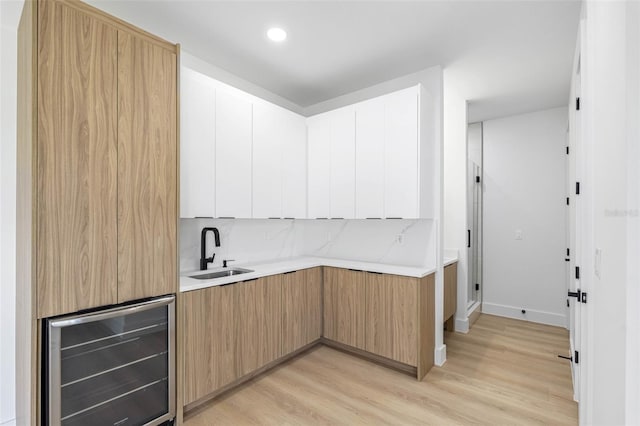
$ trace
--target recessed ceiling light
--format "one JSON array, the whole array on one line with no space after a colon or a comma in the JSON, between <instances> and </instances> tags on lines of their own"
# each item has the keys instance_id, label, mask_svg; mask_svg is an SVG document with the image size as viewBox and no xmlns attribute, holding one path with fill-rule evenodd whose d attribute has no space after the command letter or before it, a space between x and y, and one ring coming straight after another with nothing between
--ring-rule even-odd
<instances>
[{"instance_id":1,"label":"recessed ceiling light","mask_svg":"<svg viewBox=\"0 0 640 426\"><path fill-rule=\"evenodd\" d=\"M277 42L281 42L285 40L287 36L287 34L284 30L280 28L275 27L270 29L267 32L267 36L273 41Z\"/></svg>"}]
</instances>

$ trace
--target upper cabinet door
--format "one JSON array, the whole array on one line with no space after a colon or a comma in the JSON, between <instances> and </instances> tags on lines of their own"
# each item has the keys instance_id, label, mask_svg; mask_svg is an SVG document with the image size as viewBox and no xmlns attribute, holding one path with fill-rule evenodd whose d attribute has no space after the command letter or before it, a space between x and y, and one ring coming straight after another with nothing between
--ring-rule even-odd
<instances>
[{"instance_id":1,"label":"upper cabinet door","mask_svg":"<svg viewBox=\"0 0 640 426\"><path fill-rule=\"evenodd\" d=\"M419 164L418 135L418 94L417 87L413 87L393 93L385 97L386 110L385 117L385 217L390 218L419 218L418 168Z\"/></svg>"},{"instance_id":2,"label":"upper cabinet door","mask_svg":"<svg viewBox=\"0 0 640 426\"><path fill-rule=\"evenodd\" d=\"M283 114L277 107L264 103L255 103L253 109L253 218L278 218L282 216L282 155L284 132Z\"/></svg>"},{"instance_id":3,"label":"upper cabinet door","mask_svg":"<svg viewBox=\"0 0 640 426\"><path fill-rule=\"evenodd\" d=\"M118 269L118 302L175 292L177 284L177 109L176 53L123 31L118 31ZM94 239L102 241L103 235L95 234Z\"/></svg>"},{"instance_id":4,"label":"upper cabinet door","mask_svg":"<svg viewBox=\"0 0 640 426\"><path fill-rule=\"evenodd\" d=\"M212 217L216 215L215 206L215 88L211 79L197 72L183 67L181 71L180 98L181 106L180 171L180 216L184 218L203 217Z\"/></svg>"},{"instance_id":5,"label":"upper cabinet door","mask_svg":"<svg viewBox=\"0 0 640 426\"><path fill-rule=\"evenodd\" d=\"M252 218L252 106L251 102L219 89L216 93L216 152L215 161L216 217Z\"/></svg>"},{"instance_id":6,"label":"upper cabinet door","mask_svg":"<svg viewBox=\"0 0 640 426\"><path fill-rule=\"evenodd\" d=\"M355 217L355 111L351 106L334 111L330 113L331 128L330 181L330 217L350 219Z\"/></svg>"},{"instance_id":7,"label":"upper cabinet door","mask_svg":"<svg viewBox=\"0 0 640 426\"><path fill-rule=\"evenodd\" d=\"M307 131L305 117L292 113L288 113L283 117L283 128L284 132L282 142L282 216L286 218L307 218Z\"/></svg>"},{"instance_id":8,"label":"upper cabinet door","mask_svg":"<svg viewBox=\"0 0 640 426\"><path fill-rule=\"evenodd\" d=\"M330 191L331 165L331 126L330 117L326 114L322 114L311 118L307 120L308 142L308 218L329 218L331 213L330 207L331 195Z\"/></svg>"},{"instance_id":9,"label":"upper cabinet door","mask_svg":"<svg viewBox=\"0 0 640 426\"><path fill-rule=\"evenodd\" d=\"M376 98L357 105L356 114L356 218L384 218L385 156L385 107L383 98Z\"/></svg>"},{"instance_id":10,"label":"upper cabinet door","mask_svg":"<svg viewBox=\"0 0 640 426\"><path fill-rule=\"evenodd\" d=\"M38 303L37 315L41 318L115 303L117 299L117 118L117 30L92 17L58 2L38 2L38 88L37 143L36 147L37 169L36 195L38 200L35 231L37 264L36 276Z\"/></svg>"}]
</instances>

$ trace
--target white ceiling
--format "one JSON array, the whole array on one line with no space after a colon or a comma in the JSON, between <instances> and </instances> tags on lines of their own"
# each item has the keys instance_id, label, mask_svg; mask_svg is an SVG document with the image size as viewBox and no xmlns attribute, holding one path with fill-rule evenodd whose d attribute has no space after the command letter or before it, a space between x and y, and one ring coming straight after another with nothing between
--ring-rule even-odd
<instances>
[{"instance_id":1,"label":"white ceiling","mask_svg":"<svg viewBox=\"0 0 640 426\"><path fill-rule=\"evenodd\" d=\"M579 1L345 1L339 2L317 1L277 1L109 0L89 0L95 6L182 45L182 49L214 65L287 99L304 108L332 98L435 65L442 65L459 87L460 91L470 102L470 121L479 120L558 106L568 101L570 76L580 5ZM265 31L272 26L280 26L288 32L289 38L282 44L275 44L266 38Z\"/></svg>"}]
</instances>

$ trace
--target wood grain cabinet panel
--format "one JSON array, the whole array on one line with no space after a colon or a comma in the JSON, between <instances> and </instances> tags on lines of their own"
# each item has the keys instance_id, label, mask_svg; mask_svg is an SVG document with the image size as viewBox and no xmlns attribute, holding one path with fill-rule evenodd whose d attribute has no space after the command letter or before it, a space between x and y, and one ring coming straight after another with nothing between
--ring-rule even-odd
<instances>
[{"instance_id":1,"label":"wood grain cabinet panel","mask_svg":"<svg viewBox=\"0 0 640 426\"><path fill-rule=\"evenodd\" d=\"M233 285L236 289L236 297L235 301L236 311L236 366L239 376L247 374L282 356L282 275L276 275L239 283Z\"/></svg>"},{"instance_id":2,"label":"wood grain cabinet panel","mask_svg":"<svg viewBox=\"0 0 640 426\"><path fill-rule=\"evenodd\" d=\"M365 329L366 297L365 272L348 270L336 268L324 268L324 337L360 349L365 349Z\"/></svg>"},{"instance_id":3,"label":"wood grain cabinet panel","mask_svg":"<svg viewBox=\"0 0 640 426\"><path fill-rule=\"evenodd\" d=\"M183 297L184 327L184 404L191 403L234 381L239 375L236 369L236 321L237 311L235 303L236 297L236 285L216 286L201 290L184 293Z\"/></svg>"},{"instance_id":4,"label":"wood grain cabinet panel","mask_svg":"<svg viewBox=\"0 0 640 426\"><path fill-rule=\"evenodd\" d=\"M283 287L282 291L283 309L283 330L282 334L283 354L288 354L320 338L322 333L322 273L320 268L313 268L289 273L283 274Z\"/></svg>"},{"instance_id":5,"label":"wood grain cabinet panel","mask_svg":"<svg viewBox=\"0 0 640 426\"><path fill-rule=\"evenodd\" d=\"M457 263L450 264L444 268L444 313L443 318L445 322L455 314L457 306Z\"/></svg>"},{"instance_id":6,"label":"wood grain cabinet panel","mask_svg":"<svg viewBox=\"0 0 640 426\"><path fill-rule=\"evenodd\" d=\"M417 365L417 338L418 328L417 303L418 280L414 278L392 275L372 273L366 273L366 323L365 350L413 366Z\"/></svg>"},{"instance_id":7,"label":"wood grain cabinet panel","mask_svg":"<svg viewBox=\"0 0 640 426\"><path fill-rule=\"evenodd\" d=\"M37 132L36 155L36 239L38 317L46 317L114 303L117 299L116 197L117 161L117 30L95 18L59 2L41 0L38 4Z\"/></svg>"},{"instance_id":8,"label":"wood grain cabinet panel","mask_svg":"<svg viewBox=\"0 0 640 426\"><path fill-rule=\"evenodd\" d=\"M177 157L176 54L151 42L123 31L118 31L118 257L118 302L176 292L177 278Z\"/></svg>"}]
</instances>

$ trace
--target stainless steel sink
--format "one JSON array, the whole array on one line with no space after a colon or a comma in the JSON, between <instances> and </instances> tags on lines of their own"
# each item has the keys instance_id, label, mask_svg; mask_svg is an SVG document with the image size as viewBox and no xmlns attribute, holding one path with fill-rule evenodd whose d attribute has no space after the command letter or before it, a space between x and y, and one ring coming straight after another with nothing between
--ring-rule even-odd
<instances>
[{"instance_id":1,"label":"stainless steel sink","mask_svg":"<svg viewBox=\"0 0 640 426\"><path fill-rule=\"evenodd\" d=\"M255 271L251 270L240 268L231 269L202 274L198 275L194 275L188 276L191 278L204 280L209 279L213 279L231 276L253 272Z\"/></svg>"}]
</instances>

